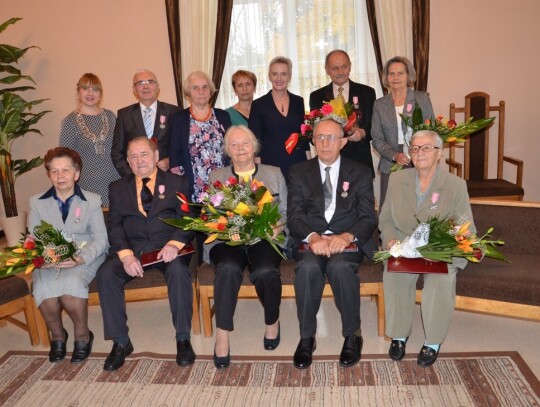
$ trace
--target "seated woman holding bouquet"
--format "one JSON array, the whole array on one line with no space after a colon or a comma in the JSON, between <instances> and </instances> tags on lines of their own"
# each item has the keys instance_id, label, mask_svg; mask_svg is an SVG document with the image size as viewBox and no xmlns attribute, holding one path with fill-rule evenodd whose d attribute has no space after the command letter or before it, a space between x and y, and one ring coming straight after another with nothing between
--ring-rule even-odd
<instances>
[{"instance_id":1,"label":"seated woman holding bouquet","mask_svg":"<svg viewBox=\"0 0 540 407\"><path fill-rule=\"evenodd\" d=\"M209 255L211 261L215 266L215 277L214 281L216 326L216 342L214 354L214 363L217 368L226 368L230 362L229 332L234 329L233 318L239 291L243 277L244 268L247 267L250 273L250 281L255 285L256 291L264 309L264 316L266 325L263 343L265 350L275 350L280 342L279 310L282 290L279 267L282 257L265 239L251 245L231 246L221 241L210 248ZM224 183L232 177L240 182L256 179L263 183L278 204L281 220L274 230L274 237L281 232L286 221L287 188L285 180L279 168L267 165L255 163L254 158L259 150L259 144L255 135L246 126L233 126L225 133L224 144L225 153L230 157L232 165L215 171L210 174L210 183L218 181Z\"/></svg>"},{"instance_id":2,"label":"seated woman holding bouquet","mask_svg":"<svg viewBox=\"0 0 540 407\"><path fill-rule=\"evenodd\" d=\"M81 363L90 355L94 336L88 326L88 286L93 279L99 266L104 261L108 245L107 233L101 208L102 202L99 195L83 190L77 185L83 161L78 153L68 147L57 147L48 151L44 158L44 165L53 186L45 193L36 195L30 198L30 211L28 225L30 232L43 221L49 223L69 241L73 242L78 249L72 258L52 265L45 257L45 263L33 272L33 295L51 334L51 347L49 355L50 362L61 362L65 357L68 334L63 325L62 313L64 309L74 323L74 349L70 363Z\"/></svg>"},{"instance_id":3,"label":"seated woman holding bouquet","mask_svg":"<svg viewBox=\"0 0 540 407\"><path fill-rule=\"evenodd\" d=\"M469 229L472 233L476 232L465 181L439 167L438 162L442 155L443 141L437 132L422 130L412 136L409 150L414 168L405 169L391 174L389 181L387 195L379 219L383 248L389 249L413 233L420 222L425 222L434 217L445 218L471 222ZM425 340L417 359L417 364L423 367L431 365L436 361L440 347L446 336L455 305L455 289L457 272L468 264L466 259L453 257L453 262L448 264L448 274L424 274L421 309ZM392 359L398 361L404 357L406 344L412 330L416 285L419 274L412 272L398 272L388 270L388 262L386 262L383 280L385 296L386 322L386 335L392 339L389 354Z\"/></svg>"}]
</instances>

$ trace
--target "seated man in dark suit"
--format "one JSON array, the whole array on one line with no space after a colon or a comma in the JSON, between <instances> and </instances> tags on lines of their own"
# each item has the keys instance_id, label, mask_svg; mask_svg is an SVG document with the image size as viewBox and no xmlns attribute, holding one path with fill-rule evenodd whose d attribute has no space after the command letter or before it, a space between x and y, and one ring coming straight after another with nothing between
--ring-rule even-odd
<instances>
[{"instance_id":1,"label":"seated man in dark suit","mask_svg":"<svg viewBox=\"0 0 540 407\"><path fill-rule=\"evenodd\" d=\"M377 223L374 208L374 198L371 174L366 166L340 156L340 152L347 142L340 124L331 119L323 119L315 125L313 136L317 157L291 167L288 188L287 223L292 239L293 256L296 262L295 273L295 292L301 339L294 355L294 366L300 369L310 367L312 360L312 354L315 349L316 316L320 306L324 286L327 277L332 289L336 305L341 315L342 333L345 338L339 361L341 366L348 367L357 363L360 359L363 342L361 333L360 306L360 281L357 269L364 256L361 250L351 252L346 250L354 241L357 248L365 244L371 237Z\"/></svg>"},{"instance_id":2,"label":"seated man in dark suit","mask_svg":"<svg viewBox=\"0 0 540 407\"><path fill-rule=\"evenodd\" d=\"M338 98L342 98L343 102L350 102L358 115L357 126L346 135L349 142L343 149L341 154L345 157L361 163L369 167L374 178L375 174L372 159L370 141L372 140L371 135L371 123L373 107L376 97L375 90L368 86L354 82L349 79L351 68L351 62L347 53L342 50L334 50L327 54L325 61L325 69L332 82L325 86L314 91L310 95L310 110L319 109L323 106L323 103Z\"/></svg>"},{"instance_id":3,"label":"seated man in dark suit","mask_svg":"<svg viewBox=\"0 0 540 407\"><path fill-rule=\"evenodd\" d=\"M183 366L192 364L196 358L190 342L193 292L191 274L188 268L189 256L178 257L178 252L193 239L194 233L166 225L159 218L172 218L182 216L176 191L188 195L188 187L186 178L157 169L159 154L154 143L149 139L143 136L132 139L128 144L127 159L133 172L110 184L109 191L110 204L109 219L109 241L111 246L107 258L97 271L97 282L104 323L105 339L112 339L114 343L112 350L104 363L104 370L111 371L118 369L124 364L125 358L134 351L128 333L124 286L136 277L144 278L144 271L140 259L141 254L156 250L160 250L157 256L162 262L151 266L161 270L164 274L168 289L169 300L173 322L176 332L178 365Z\"/></svg>"},{"instance_id":4,"label":"seated man in dark suit","mask_svg":"<svg viewBox=\"0 0 540 407\"><path fill-rule=\"evenodd\" d=\"M112 161L120 176L124 176L132 172L126 159L127 144L131 139L145 134L149 138L153 139L157 146L160 157L157 167L164 171L169 171L170 121L175 112L179 111L178 107L167 103L161 102L157 100L160 90L158 81L154 73L147 70L141 70L135 73L133 80L133 92L139 102L121 109L118 111L111 150Z\"/></svg>"}]
</instances>

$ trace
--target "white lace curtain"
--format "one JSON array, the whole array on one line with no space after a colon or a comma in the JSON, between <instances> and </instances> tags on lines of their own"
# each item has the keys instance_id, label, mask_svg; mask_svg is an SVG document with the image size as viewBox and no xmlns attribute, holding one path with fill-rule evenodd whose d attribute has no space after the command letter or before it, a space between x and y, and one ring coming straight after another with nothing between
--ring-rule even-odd
<instances>
[{"instance_id":1,"label":"white lace curtain","mask_svg":"<svg viewBox=\"0 0 540 407\"><path fill-rule=\"evenodd\" d=\"M324 58L330 50L338 48L346 50L350 55L352 62L351 80L366 84L375 88L378 96L382 95L377 74L377 69L366 11L365 0L235 0L234 4L227 58L220 91L216 106L223 109L237 102L229 79L237 69L250 70L257 75L258 81L256 97L263 95L271 88L267 78L268 63L274 56L283 55L289 57L293 63L293 75L290 91L304 97L307 105L310 92L329 83L329 79L324 70Z\"/></svg>"}]
</instances>

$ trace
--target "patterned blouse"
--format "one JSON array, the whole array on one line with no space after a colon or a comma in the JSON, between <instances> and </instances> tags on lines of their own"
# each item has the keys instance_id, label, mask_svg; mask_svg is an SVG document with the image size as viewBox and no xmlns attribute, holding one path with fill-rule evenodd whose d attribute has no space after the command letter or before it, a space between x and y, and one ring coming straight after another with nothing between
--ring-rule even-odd
<instances>
[{"instance_id":1,"label":"patterned blouse","mask_svg":"<svg viewBox=\"0 0 540 407\"><path fill-rule=\"evenodd\" d=\"M82 189L99 194L102 199L102 206L109 207L108 187L111 182L120 178L111 160L111 149L116 118L112 111L104 109L102 113L97 115L88 115L72 112L62 120L59 145L70 148L78 152L81 157L83 165L78 183Z\"/></svg>"},{"instance_id":2,"label":"patterned blouse","mask_svg":"<svg viewBox=\"0 0 540 407\"><path fill-rule=\"evenodd\" d=\"M193 201L198 201L197 199L203 190L204 186L208 183L209 174L216 169L224 167L225 163L223 152L224 136L223 127L218 121L213 110L209 120L204 122L197 121L190 115L190 132L189 141L191 161L194 177L194 190Z\"/></svg>"}]
</instances>

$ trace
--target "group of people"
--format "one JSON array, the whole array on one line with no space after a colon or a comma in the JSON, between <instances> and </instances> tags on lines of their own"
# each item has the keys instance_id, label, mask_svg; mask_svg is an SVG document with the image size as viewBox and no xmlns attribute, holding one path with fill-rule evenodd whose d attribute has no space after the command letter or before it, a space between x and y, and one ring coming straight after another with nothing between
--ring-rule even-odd
<instances>
[{"instance_id":1,"label":"group of people","mask_svg":"<svg viewBox=\"0 0 540 407\"><path fill-rule=\"evenodd\" d=\"M376 101L374 89L350 80L351 62L345 50L330 51L324 65L332 83L311 93L309 109L318 109L328 100L354 101L359 116L356 125L346 134L342 124L331 117L322 118L313 128L314 159L306 143L289 155L283 145L290 133L299 131L304 119L304 100L288 91L292 70L290 59L276 56L269 64L268 77L273 89L255 101L256 75L240 69L231 78L239 102L225 111L211 106L210 101L217 89L208 75L200 71L188 74L182 89L191 106L183 110L158 100L159 84L154 72L140 69L133 77L133 92L139 102L118 111L118 116L101 106L103 91L100 79L91 73L82 76L77 85L77 108L62 121L60 145L45 154L45 168L53 186L46 192L31 198L30 229L44 219L71 236L75 242L84 243L74 259L59 264L55 273L43 267L34 273L34 294L51 334L50 362L58 362L65 359L68 335L61 318L64 309L74 322L75 342L71 363L81 363L90 355L94 336L87 324L88 285L96 276L103 318L105 338L114 342L103 369L111 372L120 368L134 349L128 331L124 287L131 279L144 277L141 254L156 251L159 262L150 266L164 272L177 345L177 364L184 367L193 363L196 357L190 339L193 294L188 256L177 255L198 234L166 225L160 219L184 216L176 195L180 192L195 202L208 184L233 178L261 180L274 196L282 219L273 231L276 235L285 230L288 237L287 249L295 261L295 291L300 337L292 362L299 369L309 368L316 345L317 316L326 280L330 283L341 319L344 340L338 363L346 368L360 361L363 343L360 313L360 265L367 251L378 247L371 239L378 225L373 187L374 172L370 142L380 154L381 198L379 225L383 247L388 248L414 231L417 223L435 215L472 218L464 181L437 168L443 145L437 133L426 131L409 136L399 114L406 113L407 106L418 103L427 119L434 113L427 93L411 90L416 76L411 63L404 57L393 57L384 67L383 80L390 93ZM231 246L219 241L204 245L204 238L197 238L200 259L214 264L216 332L214 363L218 369L230 366L229 334L234 328L234 314L243 274L246 267L264 310L265 329L262 347L270 351L280 346L281 256L265 240L248 246ZM453 310L456 272L466 264L456 260L449 268L449 274L425 276L422 311L426 341L418 356L418 364L425 367L434 363L447 332ZM392 340L389 353L393 360L402 360L412 325L417 274L388 272L385 267L384 276L387 334ZM391 162L411 167L390 176ZM108 207L107 227L100 206ZM427 196L438 196L436 206Z\"/></svg>"}]
</instances>

